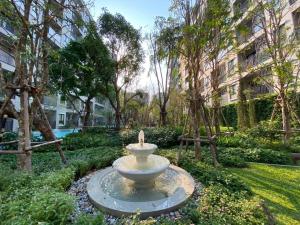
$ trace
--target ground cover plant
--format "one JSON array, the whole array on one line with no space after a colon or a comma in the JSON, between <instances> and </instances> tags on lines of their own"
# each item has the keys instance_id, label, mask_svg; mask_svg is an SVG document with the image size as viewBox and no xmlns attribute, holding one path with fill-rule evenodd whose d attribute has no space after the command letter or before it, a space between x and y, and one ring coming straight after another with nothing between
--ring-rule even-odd
<instances>
[{"instance_id":1,"label":"ground cover plant","mask_svg":"<svg viewBox=\"0 0 300 225\"><path fill-rule=\"evenodd\" d=\"M70 221L70 216L74 210L74 199L65 193L71 183L78 178L95 169L100 169L110 165L117 158L126 153L122 150L123 138L116 133L101 129L92 129L84 133L72 134L64 139L73 138L89 143L94 138L98 138L99 142L95 141L90 145L99 147L85 148L89 144L77 143L82 149L76 149L76 144L74 140L70 151L64 151L69 162L68 166L63 166L57 153L51 149L33 154L33 164L34 174L20 173L16 171L16 161L15 156L0 156L0 199L1 203L0 218L3 224L28 224L29 220L34 224L40 222L51 224L105 224L102 215L95 217L84 214L79 216L77 221ZM138 215L131 218L126 217L119 221L119 224L253 224L267 223L267 218L261 206L262 199L267 199L262 193L268 192L265 186L249 182L247 172L262 174L267 177L281 176L288 177L288 172L279 168L273 168L273 172L268 172L256 164L249 165L248 161L285 164L290 163L289 152L268 149L252 148L218 147L219 160L223 167L213 168L209 150L206 146L202 146L202 162L195 161L191 147L184 153L181 160L177 163L176 156L179 147L169 147L167 143L175 144L177 132L170 132L166 142L167 148L162 148L156 152L166 157L173 163L177 164L192 174L195 179L204 185L200 203L190 202L184 209L187 215L175 222L163 217L159 219L151 218L145 221L140 221ZM281 206L273 205L271 200L265 203L280 223L286 216L288 222L297 220L297 200L292 200L281 203L295 204L295 209L291 209L280 211ZM285 199L291 199L299 197L299 193L295 189L295 180L299 179L295 173L288 178L291 189ZM159 136L169 132L170 129L151 129L153 141ZM278 186L272 190L274 196L279 195L285 182L283 180L282 187ZM248 167L245 169L239 169L234 167ZM86 136L91 138L85 140ZM224 168L229 167L233 169Z\"/></svg>"},{"instance_id":2,"label":"ground cover plant","mask_svg":"<svg viewBox=\"0 0 300 225\"><path fill-rule=\"evenodd\" d=\"M228 169L229 171L236 175L247 184L256 195L263 199L273 215L275 216L275 220L276 224L286 224L293 225L300 224L300 168L294 167L287 167L273 166L261 164L250 164L248 168L241 169L235 168Z\"/></svg>"}]
</instances>

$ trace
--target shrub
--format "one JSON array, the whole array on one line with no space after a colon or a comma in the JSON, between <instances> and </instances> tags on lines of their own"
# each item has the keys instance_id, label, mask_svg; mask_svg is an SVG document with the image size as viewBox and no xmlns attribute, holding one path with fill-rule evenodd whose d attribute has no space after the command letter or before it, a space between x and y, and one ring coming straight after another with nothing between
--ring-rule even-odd
<instances>
[{"instance_id":1,"label":"shrub","mask_svg":"<svg viewBox=\"0 0 300 225\"><path fill-rule=\"evenodd\" d=\"M145 142L152 143L153 143L163 148L168 147L174 146L179 144L178 139L179 136L182 135L182 129L180 128L164 127L166 128L147 128L143 129L143 130L145 134ZM125 145L138 142L138 134L140 130L141 129L137 129L133 130L125 130L121 133L121 137L124 145Z\"/></svg>"},{"instance_id":2,"label":"shrub","mask_svg":"<svg viewBox=\"0 0 300 225\"><path fill-rule=\"evenodd\" d=\"M73 212L74 208L74 201L73 197L67 194L59 192L44 192L42 193L37 193L32 199L29 205L28 209L28 213L33 221L46 222L51 222L51 224L65 224L69 218L69 215Z\"/></svg>"},{"instance_id":3,"label":"shrub","mask_svg":"<svg viewBox=\"0 0 300 225\"><path fill-rule=\"evenodd\" d=\"M184 158L180 161L180 165L185 169L188 171L202 183L206 186L213 185L217 184L222 185L232 192L241 192L245 194L246 195L251 195L251 192L248 186L246 186L243 182L242 183L238 177L220 168L215 168L207 164L200 162L192 161L189 159Z\"/></svg>"},{"instance_id":4,"label":"shrub","mask_svg":"<svg viewBox=\"0 0 300 225\"><path fill-rule=\"evenodd\" d=\"M265 220L266 219L260 206L259 200L255 198L246 198L243 194L239 193L232 193L222 186L218 185L213 185L205 188L202 194L197 211L192 213L193 217L193 222L197 224L250 224L264 224Z\"/></svg>"},{"instance_id":5,"label":"shrub","mask_svg":"<svg viewBox=\"0 0 300 225\"><path fill-rule=\"evenodd\" d=\"M91 215L81 214L76 218L76 220L74 224L75 225L103 225L105 224L103 215L102 214L98 215L95 217Z\"/></svg>"}]
</instances>

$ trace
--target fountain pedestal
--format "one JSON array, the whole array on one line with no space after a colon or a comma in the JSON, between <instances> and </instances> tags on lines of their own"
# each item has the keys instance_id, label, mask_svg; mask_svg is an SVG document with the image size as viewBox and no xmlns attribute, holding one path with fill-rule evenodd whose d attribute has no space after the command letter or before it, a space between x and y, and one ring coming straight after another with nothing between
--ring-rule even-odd
<instances>
[{"instance_id":1,"label":"fountain pedestal","mask_svg":"<svg viewBox=\"0 0 300 225\"><path fill-rule=\"evenodd\" d=\"M179 207L192 195L195 186L193 178L187 172L180 168L169 164L169 160L161 156L152 154L157 148L155 144L144 143L144 135L142 130L139 135L139 143L127 145L126 149L133 154L115 160L112 167L99 171L92 177L87 186L87 191L90 198L95 205L103 209L116 216L121 216L135 213L139 211L142 217L158 215L175 209Z\"/></svg>"}]
</instances>

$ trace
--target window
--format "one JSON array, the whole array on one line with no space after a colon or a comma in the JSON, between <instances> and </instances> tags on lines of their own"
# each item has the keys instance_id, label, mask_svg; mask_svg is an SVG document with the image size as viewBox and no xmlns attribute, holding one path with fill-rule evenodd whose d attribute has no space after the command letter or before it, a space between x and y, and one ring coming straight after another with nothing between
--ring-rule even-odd
<instances>
[{"instance_id":1,"label":"window","mask_svg":"<svg viewBox=\"0 0 300 225\"><path fill-rule=\"evenodd\" d=\"M61 96L60 97L60 104L62 105L66 105L66 102L65 97Z\"/></svg>"},{"instance_id":2,"label":"window","mask_svg":"<svg viewBox=\"0 0 300 225\"><path fill-rule=\"evenodd\" d=\"M230 86L229 91L230 99L236 98L237 92L237 84L234 84Z\"/></svg>"},{"instance_id":3,"label":"window","mask_svg":"<svg viewBox=\"0 0 300 225\"><path fill-rule=\"evenodd\" d=\"M228 71L228 75L232 75L234 73L235 65L234 59L233 59L229 61L227 65L228 69L227 67Z\"/></svg>"},{"instance_id":4,"label":"window","mask_svg":"<svg viewBox=\"0 0 300 225\"><path fill-rule=\"evenodd\" d=\"M63 114L59 114L59 125L65 125L65 115Z\"/></svg>"}]
</instances>

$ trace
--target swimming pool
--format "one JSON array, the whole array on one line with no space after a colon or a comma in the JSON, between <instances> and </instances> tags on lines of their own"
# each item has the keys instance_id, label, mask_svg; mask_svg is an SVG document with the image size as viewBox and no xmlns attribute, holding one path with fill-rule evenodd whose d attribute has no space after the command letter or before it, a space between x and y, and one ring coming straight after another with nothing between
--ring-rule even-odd
<instances>
[{"instance_id":1,"label":"swimming pool","mask_svg":"<svg viewBox=\"0 0 300 225\"><path fill-rule=\"evenodd\" d=\"M53 129L54 134L56 137L57 138L62 138L71 133L76 133L80 130L77 128L73 129ZM33 131L32 133L33 137L40 138L42 138L42 136L40 132L38 131Z\"/></svg>"}]
</instances>

